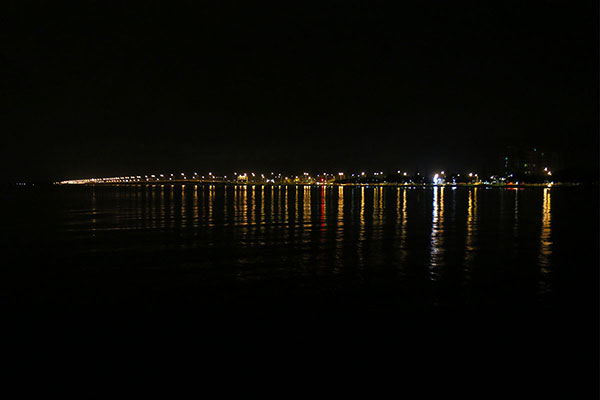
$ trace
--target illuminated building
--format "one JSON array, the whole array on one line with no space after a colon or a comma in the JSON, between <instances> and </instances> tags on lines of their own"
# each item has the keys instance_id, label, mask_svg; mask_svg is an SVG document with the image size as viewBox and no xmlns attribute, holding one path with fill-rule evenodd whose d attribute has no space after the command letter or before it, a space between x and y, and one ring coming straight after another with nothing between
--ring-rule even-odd
<instances>
[{"instance_id":1,"label":"illuminated building","mask_svg":"<svg viewBox=\"0 0 600 400\"><path fill-rule=\"evenodd\" d=\"M512 176L524 179L532 179L538 177L542 177L546 176L548 171L552 171L559 167L559 163L557 154L535 147L508 147L502 158L502 169L504 176Z\"/></svg>"}]
</instances>

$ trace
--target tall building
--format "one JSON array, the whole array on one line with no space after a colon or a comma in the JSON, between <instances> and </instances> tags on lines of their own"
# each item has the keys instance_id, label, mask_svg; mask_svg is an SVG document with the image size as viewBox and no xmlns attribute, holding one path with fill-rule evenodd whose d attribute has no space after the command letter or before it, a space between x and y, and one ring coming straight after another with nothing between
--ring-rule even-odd
<instances>
[{"instance_id":1,"label":"tall building","mask_svg":"<svg viewBox=\"0 0 600 400\"><path fill-rule=\"evenodd\" d=\"M505 176L510 176L510 175L522 177L541 177L549 175L548 173L559 167L558 158L556 154L536 147L516 147L512 146L507 148L502 157L502 170Z\"/></svg>"}]
</instances>

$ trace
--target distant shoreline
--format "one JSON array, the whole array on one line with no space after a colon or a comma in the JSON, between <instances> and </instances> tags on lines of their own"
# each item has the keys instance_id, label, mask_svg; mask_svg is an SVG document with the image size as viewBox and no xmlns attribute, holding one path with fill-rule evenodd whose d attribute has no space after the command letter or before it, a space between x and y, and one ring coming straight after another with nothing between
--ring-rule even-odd
<instances>
[{"instance_id":1,"label":"distant shoreline","mask_svg":"<svg viewBox=\"0 0 600 400\"><path fill-rule=\"evenodd\" d=\"M589 184L583 183L529 183L507 184L483 183L443 183L439 184L427 183L406 183L384 182L354 183L341 183L337 182L327 183L295 183L249 182L214 181L200 180L178 180L176 181L138 182L82 183L70 183L56 182L55 185L62 186L160 186L211 185L228 186L226 185L245 186L253 186L257 185L264 186L321 186L325 187L334 186L378 186L401 187L480 187L505 188L534 187L578 186L584 186Z\"/></svg>"}]
</instances>

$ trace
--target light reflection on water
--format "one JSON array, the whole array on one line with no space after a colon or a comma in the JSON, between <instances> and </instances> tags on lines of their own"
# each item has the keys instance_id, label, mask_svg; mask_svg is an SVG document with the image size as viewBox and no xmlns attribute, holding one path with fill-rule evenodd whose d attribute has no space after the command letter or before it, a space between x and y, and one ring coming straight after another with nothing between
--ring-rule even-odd
<instances>
[{"instance_id":1,"label":"light reflection on water","mask_svg":"<svg viewBox=\"0 0 600 400\"><path fill-rule=\"evenodd\" d=\"M550 258L552 254L551 227L551 189L545 187L543 193L542 216L542 226L540 236L540 241L539 262L541 275L540 280L540 290L541 294L545 294L551 290L550 286L551 284L549 277L551 270Z\"/></svg>"},{"instance_id":2,"label":"light reflection on water","mask_svg":"<svg viewBox=\"0 0 600 400\"><path fill-rule=\"evenodd\" d=\"M400 188L398 188L397 198L397 202L398 206L397 211L398 218L399 220L397 225L400 227L400 244L399 248L400 252L399 260L401 266L403 264L406 258L407 254L407 245L406 241L407 235L407 189L405 188L402 189L402 208L400 212Z\"/></svg>"},{"instance_id":3,"label":"light reflection on water","mask_svg":"<svg viewBox=\"0 0 600 400\"><path fill-rule=\"evenodd\" d=\"M467 281L471 280L472 267L476 250L475 244L477 233L477 194L478 188L473 189L468 191L468 206L467 211L466 234L464 258L464 270L465 280Z\"/></svg>"},{"instance_id":4,"label":"light reflection on water","mask_svg":"<svg viewBox=\"0 0 600 400\"><path fill-rule=\"evenodd\" d=\"M514 209L513 207L514 212L513 233L516 238L518 235L518 228L519 218L518 214L519 208L518 199L519 191L515 189L514 194Z\"/></svg>"},{"instance_id":5,"label":"light reflection on water","mask_svg":"<svg viewBox=\"0 0 600 400\"><path fill-rule=\"evenodd\" d=\"M432 281L437 281L440 276L440 270L444 264L444 191L444 187L435 186L433 190L432 222L431 227L429 276Z\"/></svg>"},{"instance_id":6,"label":"light reflection on water","mask_svg":"<svg viewBox=\"0 0 600 400\"><path fill-rule=\"evenodd\" d=\"M342 257L343 253L344 235L344 189L341 185L337 190L337 198L338 196L337 205L336 225L335 238L335 259L334 272L338 274L343 266Z\"/></svg>"},{"instance_id":7,"label":"light reflection on water","mask_svg":"<svg viewBox=\"0 0 600 400\"><path fill-rule=\"evenodd\" d=\"M182 185L180 189L180 194L179 201L181 205L181 211L180 209L181 215L180 214L181 221L181 226L182 228L186 228L187 222L186 207L185 190L185 186L187 185Z\"/></svg>"},{"instance_id":8,"label":"light reflection on water","mask_svg":"<svg viewBox=\"0 0 600 400\"><path fill-rule=\"evenodd\" d=\"M394 279L435 282L455 279L465 285L476 284L477 276L487 276L511 265L523 265L513 270L526 276L536 276L538 292L543 294L552 292L553 248L552 188L506 191L499 189L433 187L428 189L405 187L345 186L181 185L89 188L84 202L65 210L61 234L75 252L99 252L117 249L134 249L151 252L174 248L198 251L197 258L207 260L202 253L211 248L233 265L260 266L264 274L272 267L283 273L351 275L362 281L380 270L395 271ZM525 271L533 266L538 273L526 275ZM528 244L532 237L537 241L535 246Z\"/></svg>"},{"instance_id":9,"label":"light reflection on water","mask_svg":"<svg viewBox=\"0 0 600 400\"><path fill-rule=\"evenodd\" d=\"M363 185L360 189L360 220L359 233L359 237L357 245L359 267L364 267L364 255L365 231L365 188Z\"/></svg>"}]
</instances>

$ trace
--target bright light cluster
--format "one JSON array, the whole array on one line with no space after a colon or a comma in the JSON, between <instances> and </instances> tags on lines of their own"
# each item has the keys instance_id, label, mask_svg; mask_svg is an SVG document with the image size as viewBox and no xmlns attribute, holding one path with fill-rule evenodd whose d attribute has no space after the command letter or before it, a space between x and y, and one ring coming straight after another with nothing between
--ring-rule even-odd
<instances>
[{"instance_id":1,"label":"bright light cluster","mask_svg":"<svg viewBox=\"0 0 600 400\"><path fill-rule=\"evenodd\" d=\"M476 172L460 173L447 173L443 170L436 173L428 181L427 174L415 173L410 173L405 170L399 169L392 174L379 170L369 172L363 171L351 173L339 172L334 173L324 172L315 174L305 171L298 175L289 175L272 172L268 173L254 172L235 172L229 175L221 175L211 171L203 175L197 172L157 173L141 175L72 179L55 182L55 184L66 185L139 183L169 182L173 183L178 182L244 183L285 184L315 184L319 185L336 184L373 184L380 183L413 184L453 185L462 184L519 184L513 181L513 175L501 176L492 175L488 178L481 178ZM544 168L545 175L549 177L553 174L548 168Z\"/></svg>"}]
</instances>

